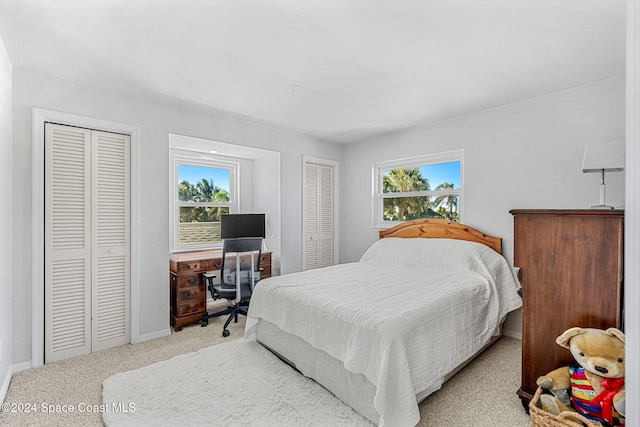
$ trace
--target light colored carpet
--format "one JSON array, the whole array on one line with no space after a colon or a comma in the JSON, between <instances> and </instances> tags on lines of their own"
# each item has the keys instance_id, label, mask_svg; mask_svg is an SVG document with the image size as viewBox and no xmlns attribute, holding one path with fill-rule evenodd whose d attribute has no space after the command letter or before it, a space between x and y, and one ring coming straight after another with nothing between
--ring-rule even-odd
<instances>
[{"instance_id":1,"label":"light colored carpet","mask_svg":"<svg viewBox=\"0 0 640 427\"><path fill-rule=\"evenodd\" d=\"M221 337L223 318L212 318L208 327L190 326L170 336L139 344L122 346L93 354L48 364L40 368L16 373L12 378L5 401L11 403L33 403L39 411L28 413L12 413L0 412L0 426L103 426L101 412L60 412L46 413L41 410L42 405L66 405L77 408L81 405L92 407L101 405L102 382L114 374L140 368L178 355L195 351L243 336L244 318L237 324L231 324L231 337L225 338ZM504 426L523 427L532 425L515 393L520 384L520 341L504 337L488 349L466 368L445 384L441 390L433 394L420 404L421 418L419 426ZM218 424L213 411L210 425L232 426L233 423ZM194 401L200 400L201 396L189 396ZM317 425L325 425L319 419Z\"/></svg>"},{"instance_id":2,"label":"light colored carpet","mask_svg":"<svg viewBox=\"0 0 640 427\"><path fill-rule=\"evenodd\" d=\"M130 403L135 403L135 411L122 411L112 410L102 413L105 424L110 427L129 427L148 426L166 427L182 425L191 426L217 425L222 426L240 425L244 426L287 427L325 425L335 427L373 427L373 425L314 381L303 376L256 342L239 339L190 353L132 371L114 375L103 382L103 401L107 408L128 408Z\"/></svg>"},{"instance_id":3,"label":"light colored carpet","mask_svg":"<svg viewBox=\"0 0 640 427\"><path fill-rule=\"evenodd\" d=\"M521 384L521 341L506 337L502 337L451 379L437 392L429 396L419 405L421 416L418 426L423 427L427 426L520 427L531 426L531 421L516 393Z\"/></svg>"}]
</instances>

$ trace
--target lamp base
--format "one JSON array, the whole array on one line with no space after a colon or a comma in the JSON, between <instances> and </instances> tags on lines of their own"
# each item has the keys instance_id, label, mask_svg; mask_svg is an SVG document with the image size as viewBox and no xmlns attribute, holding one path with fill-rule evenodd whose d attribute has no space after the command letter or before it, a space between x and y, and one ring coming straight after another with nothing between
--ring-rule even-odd
<instances>
[{"instance_id":1,"label":"lamp base","mask_svg":"<svg viewBox=\"0 0 640 427\"><path fill-rule=\"evenodd\" d=\"M591 209L611 210L615 209L614 206L607 205L601 204L599 205L595 205L591 206Z\"/></svg>"}]
</instances>

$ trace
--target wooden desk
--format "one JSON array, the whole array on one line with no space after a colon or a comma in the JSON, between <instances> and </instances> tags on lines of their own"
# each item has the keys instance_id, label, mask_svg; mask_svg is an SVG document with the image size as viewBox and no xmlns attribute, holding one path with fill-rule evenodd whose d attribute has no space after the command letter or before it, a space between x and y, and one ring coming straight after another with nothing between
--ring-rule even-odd
<instances>
[{"instance_id":1,"label":"wooden desk","mask_svg":"<svg viewBox=\"0 0 640 427\"><path fill-rule=\"evenodd\" d=\"M207 293L202 272L220 270L222 250L209 250L204 251L176 253L170 256L170 321L175 331L180 331L183 326L196 323L206 314L206 307ZM261 270L261 278L271 277L271 252L262 252L259 262ZM251 257L247 255L241 258L241 265L249 265Z\"/></svg>"}]
</instances>

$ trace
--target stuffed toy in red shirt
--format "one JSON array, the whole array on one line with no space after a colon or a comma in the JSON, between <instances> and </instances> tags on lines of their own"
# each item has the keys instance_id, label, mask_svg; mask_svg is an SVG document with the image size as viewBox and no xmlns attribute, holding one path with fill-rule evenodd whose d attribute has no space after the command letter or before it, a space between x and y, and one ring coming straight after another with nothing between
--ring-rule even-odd
<instances>
[{"instance_id":1,"label":"stuffed toy in red shirt","mask_svg":"<svg viewBox=\"0 0 640 427\"><path fill-rule=\"evenodd\" d=\"M625 373L625 334L614 327L606 330L574 327L561 334L556 340L559 345L570 350L577 363L557 369L537 379L537 385L551 393L540 395L540 407L556 415L565 410L578 412L588 419L599 422L606 426L624 425L625 401L624 377Z\"/></svg>"}]
</instances>

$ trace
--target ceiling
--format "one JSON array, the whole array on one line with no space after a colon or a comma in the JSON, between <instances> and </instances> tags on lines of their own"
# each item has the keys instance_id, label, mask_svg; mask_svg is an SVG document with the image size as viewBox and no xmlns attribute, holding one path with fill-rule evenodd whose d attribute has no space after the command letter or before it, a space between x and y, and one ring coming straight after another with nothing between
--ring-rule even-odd
<instances>
[{"instance_id":1,"label":"ceiling","mask_svg":"<svg viewBox=\"0 0 640 427\"><path fill-rule=\"evenodd\" d=\"M165 97L257 118L330 141L347 143L409 126L441 120L499 106L612 77L625 75L625 0L88 0L0 0L0 31L13 66L143 97Z\"/></svg>"}]
</instances>

